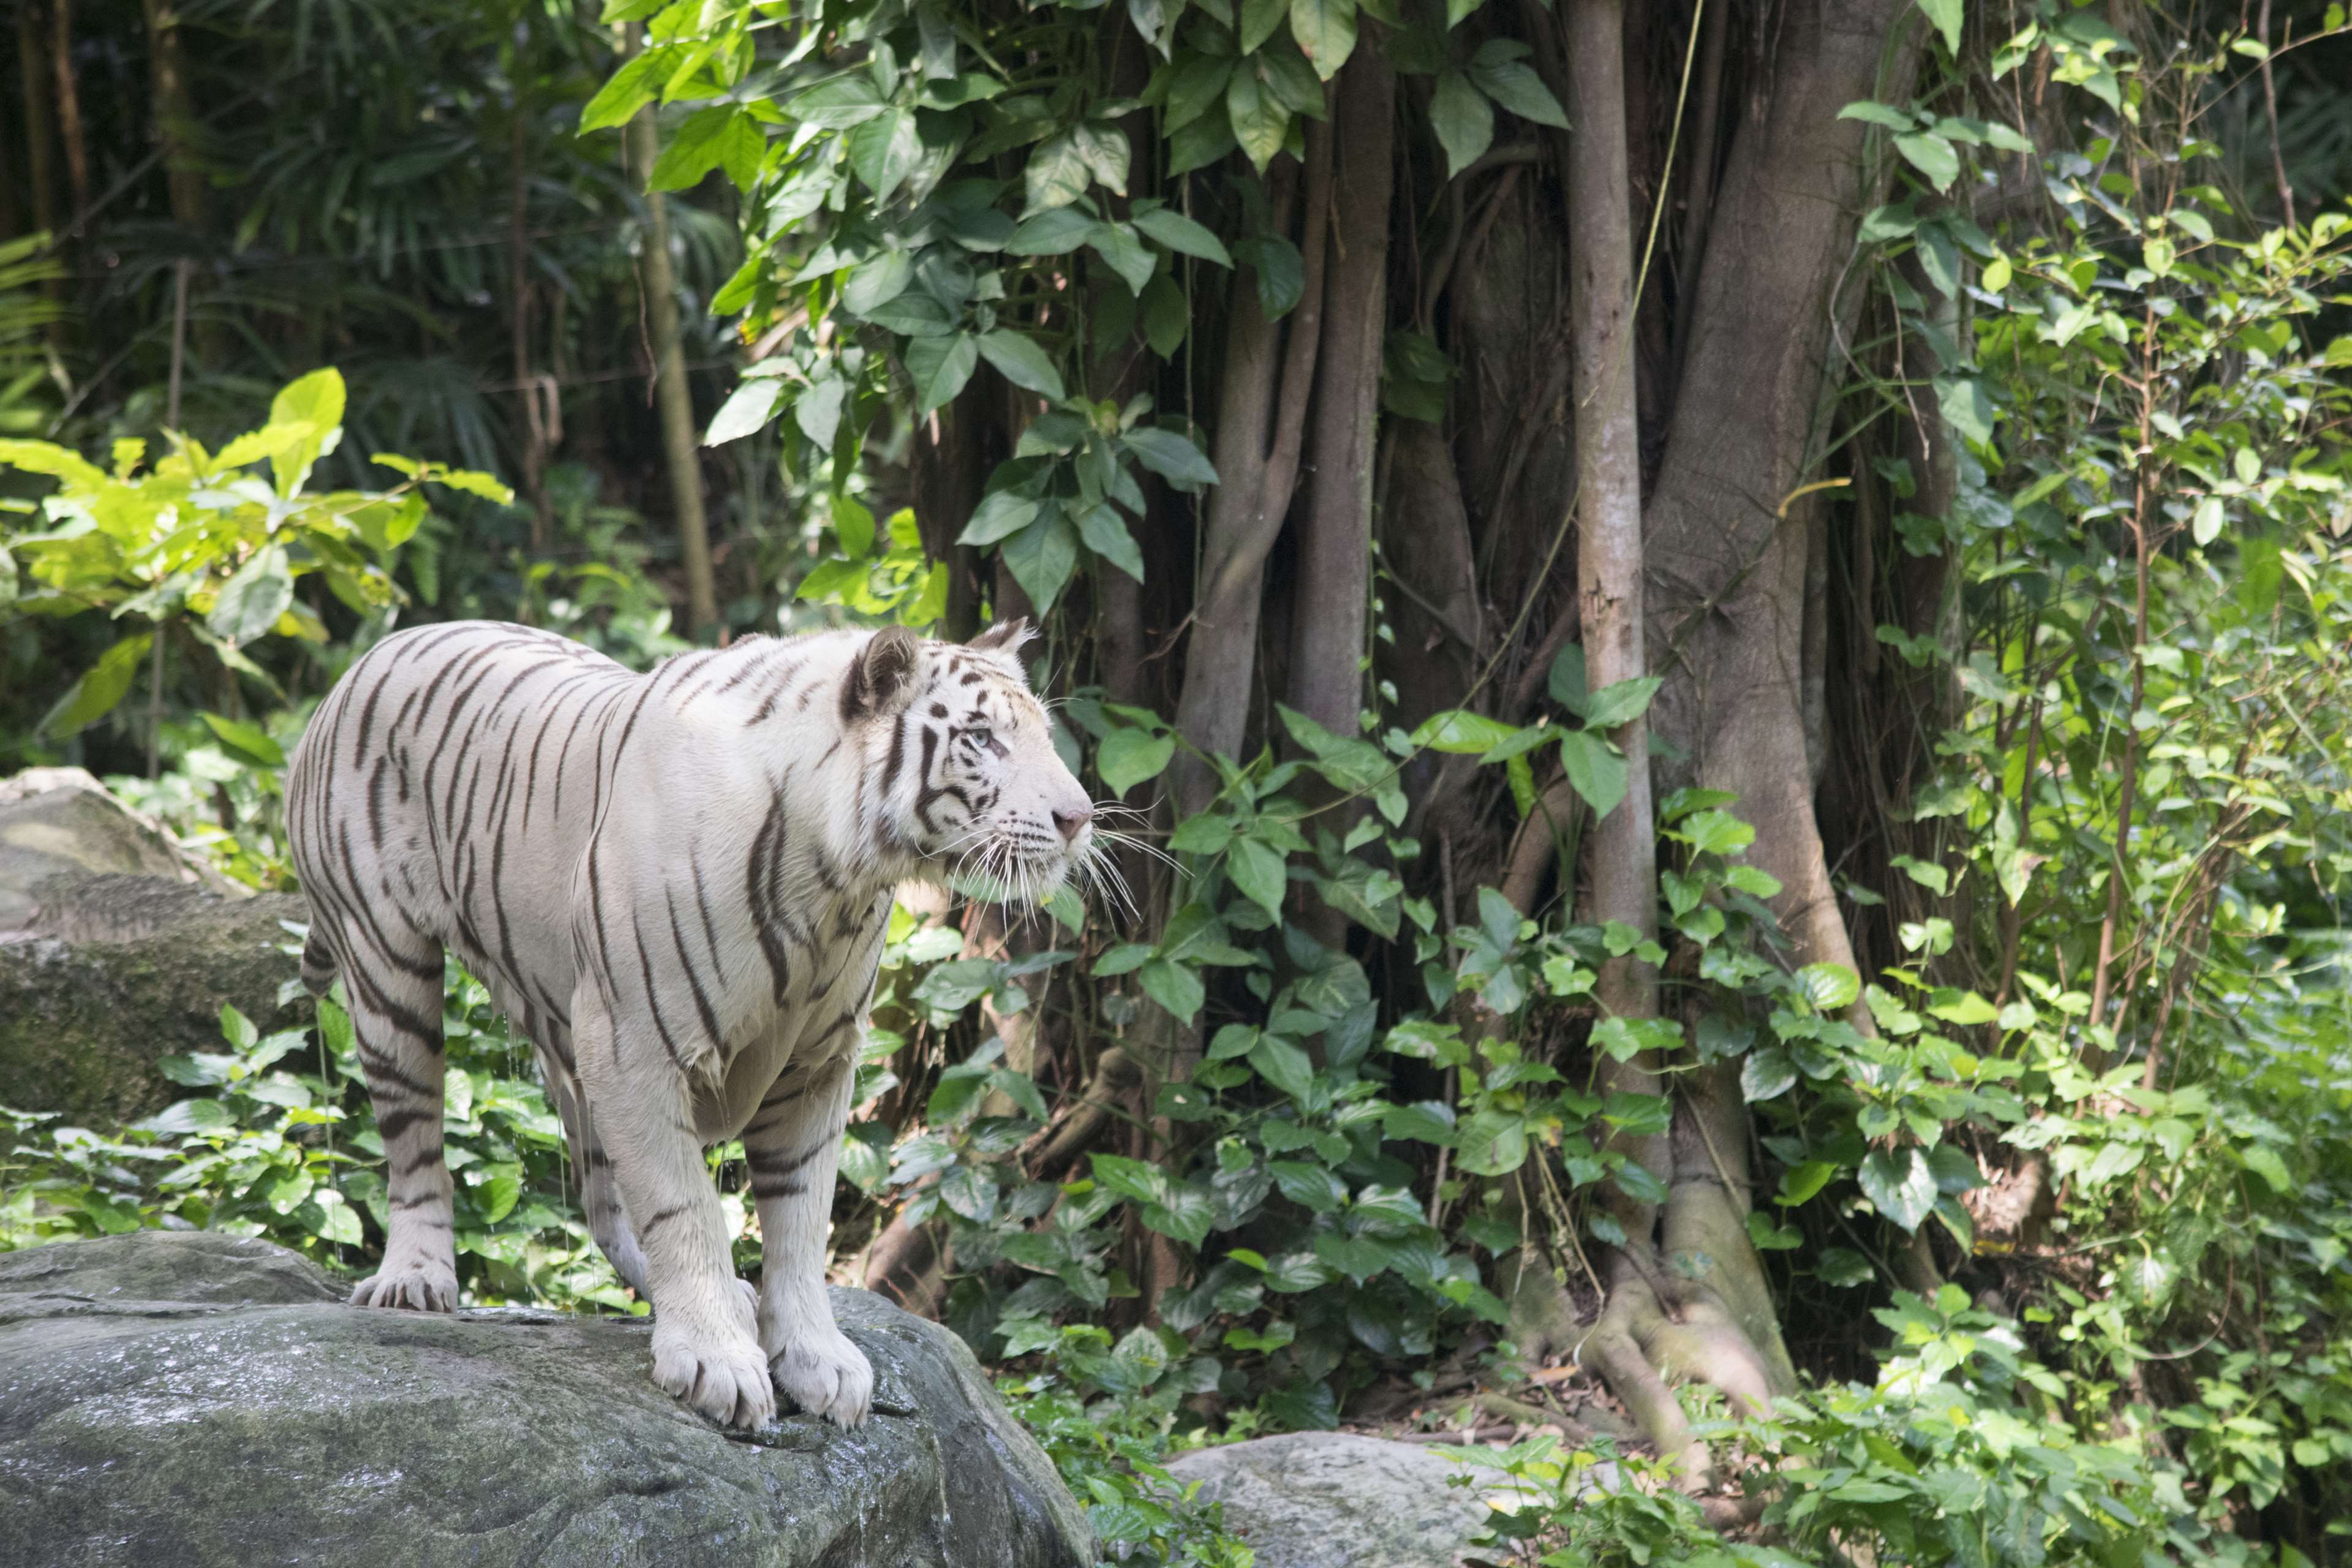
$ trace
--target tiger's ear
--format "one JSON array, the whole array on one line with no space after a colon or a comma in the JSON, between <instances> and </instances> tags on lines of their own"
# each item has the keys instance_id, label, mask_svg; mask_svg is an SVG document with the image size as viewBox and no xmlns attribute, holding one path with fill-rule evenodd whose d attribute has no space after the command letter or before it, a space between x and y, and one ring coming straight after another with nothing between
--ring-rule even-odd
<instances>
[{"instance_id":1,"label":"tiger's ear","mask_svg":"<svg viewBox=\"0 0 2352 1568\"><path fill-rule=\"evenodd\" d=\"M1026 617L1016 616L1009 620L998 622L971 640L967 646L975 652L1003 652L1015 655L1035 634Z\"/></svg>"},{"instance_id":2,"label":"tiger's ear","mask_svg":"<svg viewBox=\"0 0 2352 1568\"><path fill-rule=\"evenodd\" d=\"M842 691L841 714L845 723L901 712L913 699L922 640L911 628L901 625L886 627L871 637L852 662Z\"/></svg>"}]
</instances>

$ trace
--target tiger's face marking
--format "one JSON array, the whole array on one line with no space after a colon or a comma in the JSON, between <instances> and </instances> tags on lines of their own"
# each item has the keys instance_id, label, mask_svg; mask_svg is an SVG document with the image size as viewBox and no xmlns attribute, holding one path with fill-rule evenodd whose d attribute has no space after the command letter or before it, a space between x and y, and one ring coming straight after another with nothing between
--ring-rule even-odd
<instances>
[{"instance_id":1,"label":"tiger's face marking","mask_svg":"<svg viewBox=\"0 0 2352 1568\"><path fill-rule=\"evenodd\" d=\"M854 663L845 684L844 711L869 725L868 757L878 757L878 837L935 875L974 881L977 890L1029 903L1050 896L1093 858L1095 805L1055 750L1050 717L1030 688L1017 652L1029 635L1024 622L995 626L967 646L930 643L896 627L877 635Z\"/></svg>"}]
</instances>

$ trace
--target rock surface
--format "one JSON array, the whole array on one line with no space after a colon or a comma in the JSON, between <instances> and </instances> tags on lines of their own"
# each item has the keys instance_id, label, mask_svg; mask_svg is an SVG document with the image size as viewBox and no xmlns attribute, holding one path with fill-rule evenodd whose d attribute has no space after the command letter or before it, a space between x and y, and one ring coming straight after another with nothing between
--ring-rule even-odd
<instances>
[{"instance_id":1,"label":"rock surface","mask_svg":"<svg viewBox=\"0 0 2352 1568\"><path fill-rule=\"evenodd\" d=\"M725 1435L651 1385L649 1324L512 1310L433 1316L347 1307L342 1288L295 1253L215 1234L146 1232L0 1255L0 1564L236 1566L286 1563L768 1565L787 1568L1077 1568L1095 1561L1087 1521L1032 1438L1004 1411L955 1335L856 1290L833 1293L843 1329L875 1361L877 1413L856 1433L794 1414L748 1437Z\"/></svg>"},{"instance_id":2,"label":"rock surface","mask_svg":"<svg viewBox=\"0 0 2352 1568\"><path fill-rule=\"evenodd\" d=\"M1200 1500L1223 1504L1223 1527L1252 1545L1257 1568L1453 1568L1490 1514L1479 1490L1448 1484L1465 1471L1462 1463L1431 1447L1349 1434L1301 1431L1199 1450L1169 1462L1167 1469L1181 1481L1201 1482Z\"/></svg>"},{"instance_id":3,"label":"rock surface","mask_svg":"<svg viewBox=\"0 0 2352 1568\"><path fill-rule=\"evenodd\" d=\"M0 1103L102 1126L147 1114L171 1102L180 1092L154 1066L163 1055L219 1048L221 1007L231 1004L265 1026L277 1009L279 986L297 973L280 921L307 920L305 901L287 895L243 896L79 769L31 769L0 782Z\"/></svg>"}]
</instances>

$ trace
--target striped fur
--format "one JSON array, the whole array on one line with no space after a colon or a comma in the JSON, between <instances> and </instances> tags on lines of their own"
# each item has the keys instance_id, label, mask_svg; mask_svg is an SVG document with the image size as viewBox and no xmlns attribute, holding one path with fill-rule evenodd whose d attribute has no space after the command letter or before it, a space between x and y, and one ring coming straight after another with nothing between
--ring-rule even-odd
<instances>
[{"instance_id":1,"label":"striped fur","mask_svg":"<svg viewBox=\"0 0 2352 1568\"><path fill-rule=\"evenodd\" d=\"M1093 851L1090 803L1052 749L1047 721L1019 665L1017 623L960 647L926 642L902 628L754 640L675 657L642 676L556 635L512 625L459 622L404 631L368 651L321 705L289 769L288 835L313 918L302 973L314 993L342 977L388 1159L390 1226L383 1268L354 1290L355 1303L445 1311L456 1306L452 1184L442 1152L442 954L455 952L534 1045L569 1138L593 1235L622 1277L656 1303L655 1380L722 1423L756 1426L772 1416L777 1386L807 1409L854 1426L870 1405L871 1367L834 1324L822 1284L835 1162L895 884L976 866L1033 898L1056 886ZM735 1279L703 1146L742 1138L767 1259L760 1289Z\"/></svg>"}]
</instances>

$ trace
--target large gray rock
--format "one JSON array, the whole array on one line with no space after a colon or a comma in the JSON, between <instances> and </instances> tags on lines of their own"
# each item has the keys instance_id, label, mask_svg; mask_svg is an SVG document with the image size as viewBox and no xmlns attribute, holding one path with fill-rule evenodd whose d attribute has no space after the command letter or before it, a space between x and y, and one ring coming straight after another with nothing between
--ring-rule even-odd
<instances>
[{"instance_id":1,"label":"large gray rock","mask_svg":"<svg viewBox=\"0 0 2352 1568\"><path fill-rule=\"evenodd\" d=\"M1181 1481L1201 1483L1200 1500L1223 1503L1223 1527L1253 1546L1257 1568L1453 1568L1491 1514L1480 1490L1448 1484L1465 1473L1464 1463L1426 1447L1341 1433L1297 1432L1198 1450L1170 1462L1166 1468Z\"/></svg>"},{"instance_id":2,"label":"large gray rock","mask_svg":"<svg viewBox=\"0 0 2352 1568\"><path fill-rule=\"evenodd\" d=\"M1088 1522L1032 1438L1009 1416L955 1335L856 1290L833 1293L841 1324L877 1369L876 1415L854 1433L794 1414L749 1436L727 1435L653 1388L647 1323L511 1310L432 1316L348 1307L330 1277L284 1248L207 1233L144 1233L0 1255L0 1565L255 1567L265 1564L728 1564L730 1568L1079 1568L1095 1561Z\"/></svg>"},{"instance_id":3,"label":"large gray rock","mask_svg":"<svg viewBox=\"0 0 2352 1568\"><path fill-rule=\"evenodd\" d=\"M221 1007L231 1004L265 1026L277 1010L279 987L298 970L280 921L308 919L304 900L287 895L245 896L79 769L29 769L0 783L0 1103L101 1126L142 1116L169 1103L179 1092L155 1066L163 1055L219 1048Z\"/></svg>"}]
</instances>

